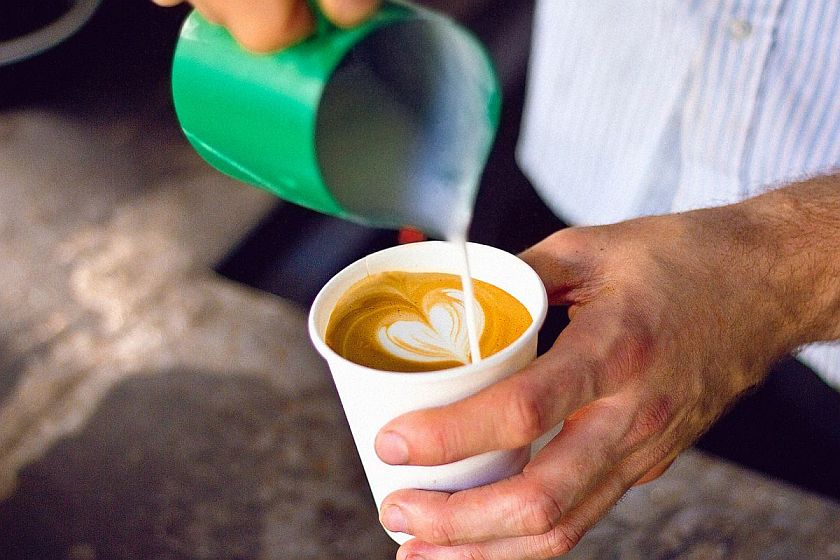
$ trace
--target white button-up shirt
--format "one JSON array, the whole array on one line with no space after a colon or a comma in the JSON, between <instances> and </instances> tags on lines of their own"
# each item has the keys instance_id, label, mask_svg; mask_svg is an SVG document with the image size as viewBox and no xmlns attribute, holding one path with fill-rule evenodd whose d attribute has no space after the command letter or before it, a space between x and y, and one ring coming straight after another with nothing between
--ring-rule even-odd
<instances>
[{"instance_id":1,"label":"white button-up shirt","mask_svg":"<svg viewBox=\"0 0 840 560\"><path fill-rule=\"evenodd\" d=\"M528 97L518 156L521 165L547 203L561 217L573 224L604 224L635 217L731 203L794 180L840 169L840 0L540 0L536 12ZM803 349L798 357L840 389L840 345L823 343Z\"/></svg>"}]
</instances>

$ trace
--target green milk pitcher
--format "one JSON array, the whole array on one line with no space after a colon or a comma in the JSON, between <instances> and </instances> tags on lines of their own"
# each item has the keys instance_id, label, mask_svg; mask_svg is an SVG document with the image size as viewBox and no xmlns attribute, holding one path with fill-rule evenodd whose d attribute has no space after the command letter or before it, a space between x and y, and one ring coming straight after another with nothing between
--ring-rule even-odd
<instances>
[{"instance_id":1,"label":"green milk pitcher","mask_svg":"<svg viewBox=\"0 0 840 560\"><path fill-rule=\"evenodd\" d=\"M500 97L497 77L487 53L473 35L443 15L406 3L387 0L373 17L355 28L341 29L329 23L316 8L317 30L311 38L278 53L257 55L240 48L226 30L193 12L183 25L173 63L172 86L176 112L187 138L203 158L226 174L305 207L372 226L392 228L412 226L433 236L448 237L467 232L477 187L499 121Z\"/></svg>"}]
</instances>

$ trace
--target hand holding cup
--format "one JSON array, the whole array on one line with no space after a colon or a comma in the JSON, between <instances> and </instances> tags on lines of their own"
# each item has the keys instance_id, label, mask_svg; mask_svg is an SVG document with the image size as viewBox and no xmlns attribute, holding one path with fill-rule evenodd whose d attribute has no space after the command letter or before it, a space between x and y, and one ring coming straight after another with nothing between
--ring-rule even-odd
<instances>
[{"instance_id":1,"label":"hand holding cup","mask_svg":"<svg viewBox=\"0 0 840 560\"><path fill-rule=\"evenodd\" d=\"M493 451L448 464L428 466L386 464L376 455L375 444L377 434L383 426L404 413L454 403L497 382L529 364L536 355L537 334L547 311L547 300L543 284L533 269L515 256L491 247L473 244L467 246L473 277L503 290L522 303L532 321L523 334L507 347L479 362L436 371L407 373L377 370L352 362L335 352L326 342L326 333L331 315L341 297L359 281L376 273L393 271L458 273L462 265L462 257L456 245L440 242L426 242L399 246L371 255L351 265L337 275L324 287L313 304L309 319L310 335L316 347L328 362L376 502L379 507L387 495L399 489L423 489L450 492L482 485L506 478L519 472L531 456L529 444ZM399 543L407 542L409 535L394 531L389 533Z\"/></svg>"}]
</instances>

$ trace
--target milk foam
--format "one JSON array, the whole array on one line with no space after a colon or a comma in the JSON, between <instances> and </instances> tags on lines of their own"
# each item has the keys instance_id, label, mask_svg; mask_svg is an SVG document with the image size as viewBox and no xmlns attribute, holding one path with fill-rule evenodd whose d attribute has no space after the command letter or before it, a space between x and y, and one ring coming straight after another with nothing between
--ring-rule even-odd
<instances>
[{"instance_id":1,"label":"milk foam","mask_svg":"<svg viewBox=\"0 0 840 560\"><path fill-rule=\"evenodd\" d=\"M344 357L356 363L384 371L433 371L473 363L467 317L469 310L460 278L455 274L390 271L372 274L353 285L344 293L333 309L325 336L328 346ZM511 344L527 329L532 320L528 310L507 292L480 280L472 280L475 297L475 333L482 357L490 356Z\"/></svg>"},{"instance_id":2,"label":"milk foam","mask_svg":"<svg viewBox=\"0 0 840 560\"><path fill-rule=\"evenodd\" d=\"M388 325L383 325L378 329L377 338L384 351L395 357L414 362L430 363L450 360L466 364L471 363L470 338L467 325L463 291L454 289L437 290L441 295L431 292L429 300L435 302L427 309L423 308L424 316L413 319L398 320ZM479 339L484 327L484 314L480 305L475 305L475 336Z\"/></svg>"}]
</instances>

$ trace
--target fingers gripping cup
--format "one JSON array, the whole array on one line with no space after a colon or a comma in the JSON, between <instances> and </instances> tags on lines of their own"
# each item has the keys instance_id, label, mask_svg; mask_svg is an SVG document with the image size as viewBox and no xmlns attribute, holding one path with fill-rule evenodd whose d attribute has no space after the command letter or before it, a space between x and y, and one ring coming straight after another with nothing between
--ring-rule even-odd
<instances>
[{"instance_id":1,"label":"fingers gripping cup","mask_svg":"<svg viewBox=\"0 0 840 560\"><path fill-rule=\"evenodd\" d=\"M386 1L374 16L357 27L340 30L318 14L317 31L310 39L274 54L257 55L241 49L227 31L192 12L182 28L173 63L172 88L177 117L189 141L208 162L226 174L262 188L286 200L324 213L379 227L413 226L439 238L467 230L478 182L497 128L500 100L498 81L489 58L480 43L468 32L441 14L402 2Z\"/></svg>"},{"instance_id":2,"label":"fingers gripping cup","mask_svg":"<svg viewBox=\"0 0 840 560\"><path fill-rule=\"evenodd\" d=\"M373 254L351 265L339 273L321 290L312 307L309 318L309 332L315 346L328 363L376 503L378 508L389 493L402 488L455 491L490 483L520 472L529 457L530 448L494 451L442 466L394 466L382 462L375 453L374 442L379 429L395 417L410 411L452 403L475 393L524 367L535 357L538 331L545 317L547 302L544 286L535 272L525 263L511 254L488 246L468 244L468 252L474 278L505 291L523 305L532 320L523 334L506 347L478 362L440 370L409 373L379 370L357 364L339 355L326 342L327 329L334 310L344 294L360 281L382 272L450 273L457 275L463 262L457 248L442 242L426 242L399 246ZM388 532L399 544L409 540L409 535Z\"/></svg>"}]
</instances>

